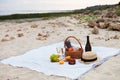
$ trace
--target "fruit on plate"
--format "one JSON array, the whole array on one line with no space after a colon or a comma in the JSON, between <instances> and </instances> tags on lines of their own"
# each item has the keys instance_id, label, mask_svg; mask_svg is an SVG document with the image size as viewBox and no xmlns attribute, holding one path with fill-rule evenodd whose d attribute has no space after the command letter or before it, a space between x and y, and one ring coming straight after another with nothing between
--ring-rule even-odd
<instances>
[{"instance_id":1,"label":"fruit on plate","mask_svg":"<svg viewBox=\"0 0 120 80\"><path fill-rule=\"evenodd\" d=\"M57 55L56 54L52 54L50 57L51 62L58 62L59 60Z\"/></svg>"},{"instance_id":2,"label":"fruit on plate","mask_svg":"<svg viewBox=\"0 0 120 80\"><path fill-rule=\"evenodd\" d=\"M66 56L66 61L69 61L71 58L71 56Z\"/></svg>"},{"instance_id":3,"label":"fruit on plate","mask_svg":"<svg viewBox=\"0 0 120 80\"><path fill-rule=\"evenodd\" d=\"M60 60L59 63L60 64L64 64L64 60Z\"/></svg>"}]
</instances>

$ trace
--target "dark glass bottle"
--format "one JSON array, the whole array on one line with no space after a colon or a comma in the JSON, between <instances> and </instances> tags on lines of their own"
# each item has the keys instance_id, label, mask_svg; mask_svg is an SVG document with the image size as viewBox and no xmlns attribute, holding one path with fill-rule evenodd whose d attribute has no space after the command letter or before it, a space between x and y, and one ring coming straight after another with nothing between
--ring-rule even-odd
<instances>
[{"instance_id":1,"label":"dark glass bottle","mask_svg":"<svg viewBox=\"0 0 120 80\"><path fill-rule=\"evenodd\" d=\"M90 51L92 51L92 48L89 40L89 36L87 36L87 41L85 47L85 52Z\"/></svg>"},{"instance_id":2,"label":"dark glass bottle","mask_svg":"<svg viewBox=\"0 0 120 80\"><path fill-rule=\"evenodd\" d=\"M71 44L70 40L67 40L65 43L65 44L67 47L68 48L72 47Z\"/></svg>"}]
</instances>

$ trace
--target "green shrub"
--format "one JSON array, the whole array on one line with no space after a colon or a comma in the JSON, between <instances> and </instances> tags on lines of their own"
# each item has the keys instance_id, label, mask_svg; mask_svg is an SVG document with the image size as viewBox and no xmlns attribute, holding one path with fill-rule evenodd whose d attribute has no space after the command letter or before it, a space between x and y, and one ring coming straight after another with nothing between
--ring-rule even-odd
<instances>
[{"instance_id":1,"label":"green shrub","mask_svg":"<svg viewBox=\"0 0 120 80\"><path fill-rule=\"evenodd\" d=\"M91 21L97 18L99 16L97 16L93 14L87 14L89 15L85 15L80 18L79 23L81 23Z\"/></svg>"},{"instance_id":2,"label":"green shrub","mask_svg":"<svg viewBox=\"0 0 120 80\"><path fill-rule=\"evenodd\" d=\"M116 13L119 17L120 15L120 6L118 6L116 10Z\"/></svg>"}]
</instances>

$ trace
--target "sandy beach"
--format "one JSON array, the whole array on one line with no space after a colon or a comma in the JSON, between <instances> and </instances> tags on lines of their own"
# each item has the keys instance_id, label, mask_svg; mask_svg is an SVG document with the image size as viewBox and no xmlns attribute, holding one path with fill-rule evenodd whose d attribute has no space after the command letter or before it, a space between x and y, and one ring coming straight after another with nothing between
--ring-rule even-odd
<instances>
[{"instance_id":1,"label":"sandy beach","mask_svg":"<svg viewBox=\"0 0 120 80\"><path fill-rule=\"evenodd\" d=\"M107 47L116 48L120 49L120 31L114 31L106 29L100 29L99 27L99 34L92 34L92 32L93 28L89 28L87 24L87 23L88 22L79 24L79 15L70 15L72 16L54 18L46 19L42 18L31 19L11 20L4 21L0 22L0 60L14 56L16 56L21 55L30 50L44 46L60 42L64 41L66 37L70 36L74 36L78 38L83 45L87 44L86 43L86 36L89 35L90 37L90 41L92 46L103 46ZM13 66L0 63L0 80L69 80L69 78L62 77L56 76L49 76L39 72L28 69L29 68L13 67ZM80 80L120 80L120 75L119 77L120 71L120 55L110 58L108 61L105 62L101 65L90 71L78 79ZM117 38L115 37L116 35L117 37Z\"/></svg>"}]
</instances>

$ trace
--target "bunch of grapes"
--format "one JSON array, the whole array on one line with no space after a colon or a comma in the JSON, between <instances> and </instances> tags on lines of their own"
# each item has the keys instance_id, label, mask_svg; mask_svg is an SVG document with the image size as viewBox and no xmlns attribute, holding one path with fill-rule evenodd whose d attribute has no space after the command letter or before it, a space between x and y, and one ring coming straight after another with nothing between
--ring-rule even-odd
<instances>
[{"instance_id":1,"label":"bunch of grapes","mask_svg":"<svg viewBox=\"0 0 120 80\"><path fill-rule=\"evenodd\" d=\"M57 55L56 54L52 54L50 57L51 62L58 62L59 60Z\"/></svg>"}]
</instances>

